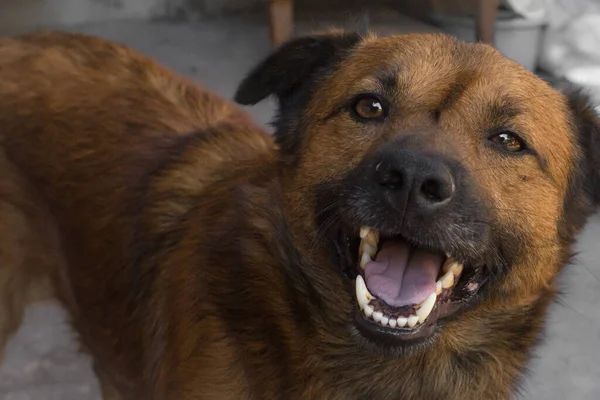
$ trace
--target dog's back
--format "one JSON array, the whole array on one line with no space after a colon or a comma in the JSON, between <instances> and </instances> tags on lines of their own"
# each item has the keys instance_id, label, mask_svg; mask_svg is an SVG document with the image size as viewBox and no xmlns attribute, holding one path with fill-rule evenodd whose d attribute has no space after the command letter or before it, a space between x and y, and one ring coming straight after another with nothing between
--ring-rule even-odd
<instances>
[{"instance_id":1,"label":"dog's back","mask_svg":"<svg viewBox=\"0 0 600 400\"><path fill-rule=\"evenodd\" d=\"M142 247L146 244L135 232L141 225L156 228L156 232L143 231L144 235L160 234L184 207L174 197L200 190L223 173L219 160L228 160L272 148L271 140L240 111L222 99L169 72L146 58L126 48L91 37L54 32L0 40L0 348L19 324L23 310L32 294L38 297L48 295L48 289L58 287L57 294L68 307L85 344L95 350L95 357L118 360L120 364L111 366L127 381L142 370L144 336L138 323L132 323L136 300L143 295L141 287L145 272L136 259L144 251L131 252L128 247L134 242ZM164 186L153 186L152 179L163 174L172 160L187 157L203 160L195 165L194 181L164 179ZM158 202L160 221L147 221L155 217L151 206L145 214L139 212L153 197L164 197L164 203ZM216 147L211 144L211 134L224 136ZM141 285L138 293L131 285ZM233 136L232 130L245 132Z\"/></svg>"}]
</instances>

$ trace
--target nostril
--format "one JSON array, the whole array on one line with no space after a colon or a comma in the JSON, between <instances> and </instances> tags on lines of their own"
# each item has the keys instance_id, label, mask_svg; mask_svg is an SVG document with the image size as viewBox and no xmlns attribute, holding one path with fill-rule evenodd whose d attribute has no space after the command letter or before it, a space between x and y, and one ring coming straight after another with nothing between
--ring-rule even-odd
<instances>
[{"instance_id":1,"label":"nostril","mask_svg":"<svg viewBox=\"0 0 600 400\"><path fill-rule=\"evenodd\" d=\"M420 190L425 199L432 203L440 203L445 201L452 197L454 189L451 181L447 181L437 178L429 178L424 180L421 186Z\"/></svg>"}]
</instances>

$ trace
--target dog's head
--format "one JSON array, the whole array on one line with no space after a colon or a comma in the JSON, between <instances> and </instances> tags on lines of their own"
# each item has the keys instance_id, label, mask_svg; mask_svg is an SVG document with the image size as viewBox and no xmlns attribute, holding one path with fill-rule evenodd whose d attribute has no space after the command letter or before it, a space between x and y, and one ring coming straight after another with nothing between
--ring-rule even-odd
<instances>
[{"instance_id":1,"label":"dog's head","mask_svg":"<svg viewBox=\"0 0 600 400\"><path fill-rule=\"evenodd\" d=\"M485 44L467 44L443 35L407 35L383 38L340 32L332 32L292 40L275 51L252 71L237 90L236 101L252 105L273 94L279 101L279 113L275 121L275 136L282 152L288 215L299 247L324 270L336 269L353 286L333 287L325 296L347 315L352 310L353 322L368 339L403 345L434 343L431 339L452 328L464 338L475 330L484 333L483 324L512 323L502 312L529 309L554 292L554 278L569 259L569 245L598 200L600 143L596 117L583 98L559 93L533 74Z\"/></svg>"}]
</instances>

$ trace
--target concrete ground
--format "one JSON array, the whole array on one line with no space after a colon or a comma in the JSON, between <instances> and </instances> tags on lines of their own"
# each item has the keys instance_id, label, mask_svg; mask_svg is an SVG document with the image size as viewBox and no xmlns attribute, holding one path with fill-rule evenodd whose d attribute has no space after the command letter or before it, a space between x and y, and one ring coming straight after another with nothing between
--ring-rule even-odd
<instances>
[{"instance_id":1,"label":"concrete ground","mask_svg":"<svg viewBox=\"0 0 600 400\"><path fill-rule=\"evenodd\" d=\"M577 244L581 252L578 262L567 270L564 276L565 294L552 310L545 342L537 351L537 356L531 364L531 373L524 384L522 399L557 400L574 399L600 399L600 281L600 248L597 241L600 236L600 217L594 217ZM192 78L227 97L231 97L245 72L270 50L265 21L260 18L239 17L191 25L141 22L123 22L92 24L68 28L72 30L92 34L122 42L153 57L175 71ZM91 370L90 359L77 353L77 344L67 323L65 313L54 303L44 303L30 307L23 326L8 346L4 363L0 368L0 400L100 400L98 385ZM377 31L390 32L433 30L428 27L397 18L388 12L374 24ZM272 115L274 104L267 102L248 110L261 122L267 123Z\"/></svg>"}]
</instances>

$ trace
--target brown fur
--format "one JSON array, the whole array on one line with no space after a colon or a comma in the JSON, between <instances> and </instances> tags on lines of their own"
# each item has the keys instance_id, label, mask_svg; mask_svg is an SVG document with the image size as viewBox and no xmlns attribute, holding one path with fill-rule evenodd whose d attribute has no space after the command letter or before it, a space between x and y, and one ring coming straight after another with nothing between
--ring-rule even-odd
<instances>
[{"instance_id":1,"label":"brown fur","mask_svg":"<svg viewBox=\"0 0 600 400\"><path fill-rule=\"evenodd\" d=\"M596 143L596 118L585 104L578 106L488 46L463 44L440 35L364 38L345 49L349 54L308 79L317 83L293 116L283 110L278 129L303 130L291 145L276 135L274 140L235 106L124 47L92 37L56 32L0 39L0 349L19 324L24 307L32 299L54 294L67 306L82 342L93 356L105 399L480 399L507 398L515 390L531 349L542 331L545 310L556 294L555 278L568 260L571 242L592 208L594 188L585 188L585 179L596 179L595 159L586 154L582 143ZM493 205L493 230L520 239L511 269L494 283L477 306L447 323L430 346L406 353L385 350L366 341L353 327L352 285L332 266L315 218L316 186L345 175L374 147L403 131L431 125L451 136L456 155L471 173L481 198ZM391 67L396 77L394 92L398 113L386 129L360 127L344 115L332 113L353 92L374 87L373 72ZM510 102L520 110L509 122L526 133L543 160L504 158L478 148L477 135L490 124L489 105ZM340 34L330 33L322 37L336 41Z\"/></svg>"}]
</instances>

